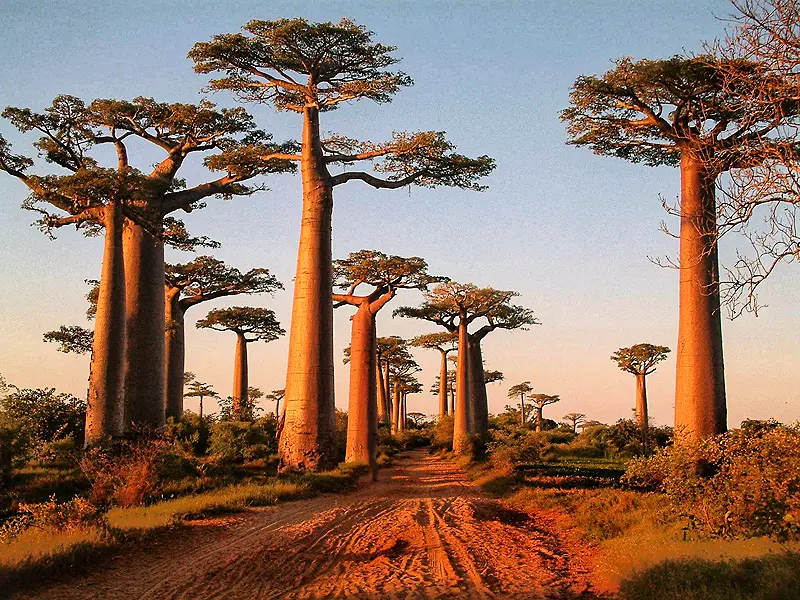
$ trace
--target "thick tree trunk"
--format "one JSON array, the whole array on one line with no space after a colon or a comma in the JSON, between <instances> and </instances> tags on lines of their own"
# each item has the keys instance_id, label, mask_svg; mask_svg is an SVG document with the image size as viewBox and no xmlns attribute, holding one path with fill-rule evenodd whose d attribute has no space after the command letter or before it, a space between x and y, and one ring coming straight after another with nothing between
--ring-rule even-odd
<instances>
[{"instance_id":1,"label":"thick tree trunk","mask_svg":"<svg viewBox=\"0 0 800 600\"><path fill-rule=\"evenodd\" d=\"M123 217L121 207L110 203L104 210L105 241L94 333L86 420L85 445L92 445L106 438L122 436L124 427L124 370L126 346L125 300L126 294L123 254Z\"/></svg>"},{"instance_id":2,"label":"thick tree trunk","mask_svg":"<svg viewBox=\"0 0 800 600\"><path fill-rule=\"evenodd\" d=\"M402 406L401 410L400 431L407 431L407 395L403 393L401 401L401 406Z\"/></svg>"},{"instance_id":3,"label":"thick tree trunk","mask_svg":"<svg viewBox=\"0 0 800 600\"><path fill-rule=\"evenodd\" d=\"M376 399L377 418L379 423L382 423L386 422L388 414L386 410L386 393L383 384L382 372L380 366L380 361L376 359L375 364Z\"/></svg>"},{"instance_id":4,"label":"thick tree trunk","mask_svg":"<svg viewBox=\"0 0 800 600\"><path fill-rule=\"evenodd\" d=\"M447 370L447 352L440 350L441 356L439 395L439 416L440 418L448 414L448 393Z\"/></svg>"},{"instance_id":5,"label":"thick tree trunk","mask_svg":"<svg viewBox=\"0 0 800 600\"><path fill-rule=\"evenodd\" d=\"M392 433L398 433L401 419L401 394L399 385L396 383L393 390Z\"/></svg>"},{"instance_id":6,"label":"thick tree trunk","mask_svg":"<svg viewBox=\"0 0 800 600\"><path fill-rule=\"evenodd\" d=\"M453 415L455 414L455 391L452 387L449 392L450 394L450 414Z\"/></svg>"},{"instance_id":7,"label":"thick tree trunk","mask_svg":"<svg viewBox=\"0 0 800 600\"><path fill-rule=\"evenodd\" d=\"M636 375L636 411L635 409L636 424L643 429L647 429L648 425L648 414L646 388L646 377L644 373L640 373Z\"/></svg>"},{"instance_id":8,"label":"thick tree trunk","mask_svg":"<svg viewBox=\"0 0 800 600\"><path fill-rule=\"evenodd\" d=\"M472 453L471 434L471 404L469 396L469 360L470 356L467 324L462 313L458 330L459 336L458 357L456 379L456 403L454 419L453 452L457 455L466 455Z\"/></svg>"},{"instance_id":9,"label":"thick tree trunk","mask_svg":"<svg viewBox=\"0 0 800 600\"><path fill-rule=\"evenodd\" d=\"M536 410L536 431L541 433L543 426L543 407L537 405Z\"/></svg>"},{"instance_id":10,"label":"thick tree trunk","mask_svg":"<svg viewBox=\"0 0 800 600\"><path fill-rule=\"evenodd\" d=\"M384 364L383 387L385 391L386 409L386 419L391 425L392 413L392 402L390 380L390 363L387 359Z\"/></svg>"},{"instance_id":11,"label":"thick tree trunk","mask_svg":"<svg viewBox=\"0 0 800 600\"><path fill-rule=\"evenodd\" d=\"M521 404L521 425L523 428L526 424L525 399L525 394L523 393L520 398Z\"/></svg>"},{"instance_id":12,"label":"thick tree trunk","mask_svg":"<svg viewBox=\"0 0 800 600\"><path fill-rule=\"evenodd\" d=\"M475 339L471 339L469 345L470 354L469 358L470 376L470 396L472 411L472 415L473 424L471 432L483 437L488 431L488 399L485 382L481 347L480 340Z\"/></svg>"},{"instance_id":13,"label":"thick tree trunk","mask_svg":"<svg viewBox=\"0 0 800 600\"><path fill-rule=\"evenodd\" d=\"M130 220L126 220L123 237L126 290L127 350L125 365L125 428L127 433L135 432L139 428L161 428L165 423L165 316L164 285L165 281L163 241L158 239Z\"/></svg>"},{"instance_id":14,"label":"thick tree trunk","mask_svg":"<svg viewBox=\"0 0 800 600\"><path fill-rule=\"evenodd\" d=\"M718 263L716 239L715 177L706 171L698 158L686 150L681 159L680 295L679 324L676 377L675 432L677 440L699 440L724 432L727 427L727 419L718 275Z\"/></svg>"},{"instance_id":15,"label":"thick tree trunk","mask_svg":"<svg viewBox=\"0 0 800 600\"><path fill-rule=\"evenodd\" d=\"M350 378L346 456L346 462L364 461L369 464L373 479L377 479L377 368L376 333L375 318L370 309L370 301L363 301L352 319L350 366Z\"/></svg>"},{"instance_id":16,"label":"thick tree trunk","mask_svg":"<svg viewBox=\"0 0 800 600\"><path fill-rule=\"evenodd\" d=\"M185 367L185 334L184 311L180 304L180 288L166 288L165 295L165 321L166 331L165 335L166 385L166 418L180 419L183 413L184 371Z\"/></svg>"},{"instance_id":17,"label":"thick tree trunk","mask_svg":"<svg viewBox=\"0 0 800 600\"><path fill-rule=\"evenodd\" d=\"M235 355L233 385L232 402L233 419L240 420L242 417L242 409L246 405L248 398L248 372L247 341L244 334L237 332L237 339Z\"/></svg>"},{"instance_id":18,"label":"thick tree trunk","mask_svg":"<svg viewBox=\"0 0 800 600\"><path fill-rule=\"evenodd\" d=\"M319 113L316 107L306 107L304 114L301 169L303 182L303 208L291 324L285 400L286 418L280 442L281 469L324 470L335 466L335 421L333 367L333 309L331 299L332 279L331 230L333 198L329 174L324 163L319 131Z\"/></svg>"}]
</instances>

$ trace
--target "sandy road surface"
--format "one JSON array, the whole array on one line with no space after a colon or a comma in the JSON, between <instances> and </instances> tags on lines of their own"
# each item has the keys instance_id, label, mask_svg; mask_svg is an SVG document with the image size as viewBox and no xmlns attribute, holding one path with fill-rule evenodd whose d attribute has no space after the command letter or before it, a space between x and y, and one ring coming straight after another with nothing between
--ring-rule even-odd
<instances>
[{"instance_id":1,"label":"sandy road surface","mask_svg":"<svg viewBox=\"0 0 800 600\"><path fill-rule=\"evenodd\" d=\"M454 464L415 450L396 459L394 467L381 471L381 482L363 484L358 491L249 511L230 517L195 522L189 527L165 534L89 571L46 588L32 590L14 597L50 600L124 599L129 600L320 598L408 599L427 598L595 598L587 589L587 555L559 530L552 518L519 512L485 497Z\"/></svg>"}]
</instances>

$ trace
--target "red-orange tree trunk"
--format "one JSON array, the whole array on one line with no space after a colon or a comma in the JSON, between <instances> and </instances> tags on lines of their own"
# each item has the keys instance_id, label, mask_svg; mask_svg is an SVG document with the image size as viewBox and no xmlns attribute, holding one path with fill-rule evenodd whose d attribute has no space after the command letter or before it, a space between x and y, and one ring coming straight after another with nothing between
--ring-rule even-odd
<instances>
[{"instance_id":1,"label":"red-orange tree trunk","mask_svg":"<svg viewBox=\"0 0 800 600\"><path fill-rule=\"evenodd\" d=\"M243 406L247 403L248 397L248 370L247 341L243 333L237 333L237 339L235 353L233 385L232 400L233 419L241 419Z\"/></svg>"},{"instance_id":2,"label":"red-orange tree trunk","mask_svg":"<svg viewBox=\"0 0 800 600\"><path fill-rule=\"evenodd\" d=\"M375 316L371 313L369 300L361 303L352 319L350 366L350 381L348 413L348 426L345 462L363 461L369 464L373 478L377 477L376 453L377 449L377 360Z\"/></svg>"},{"instance_id":3,"label":"red-orange tree trunk","mask_svg":"<svg viewBox=\"0 0 800 600\"><path fill-rule=\"evenodd\" d=\"M646 387L646 376L643 372L636 375L636 407L635 412L637 425L646 429L648 425L648 413Z\"/></svg>"},{"instance_id":4,"label":"red-orange tree trunk","mask_svg":"<svg viewBox=\"0 0 800 600\"><path fill-rule=\"evenodd\" d=\"M677 440L703 439L725 431L727 418L718 276L718 261L716 239L715 177L704 169L702 161L688 151L684 151L681 162L680 292L679 324L676 377L675 432Z\"/></svg>"},{"instance_id":5,"label":"red-orange tree trunk","mask_svg":"<svg viewBox=\"0 0 800 600\"><path fill-rule=\"evenodd\" d=\"M467 324L462 314L458 330L459 337L457 369L456 376L456 402L454 419L453 452L457 455L466 455L472 452L471 436L472 430L472 422L469 379L469 360L470 356Z\"/></svg>"},{"instance_id":6,"label":"red-orange tree trunk","mask_svg":"<svg viewBox=\"0 0 800 600\"><path fill-rule=\"evenodd\" d=\"M105 241L92 351L92 362L87 407L85 441L88 446L107 438L121 436L123 432L124 370L126 347L125 300L126 294L123 258L123 217L121 207L110 203L104 210Z\"/></svg>"},{"instance_id":7,"label":"red-orange tree trunk","mask_svg":"<svg viewBox=\"0 0 800 600\"><path fill-rule=\"evenodd\" d=\"M447 351L439 350L441 355L439 395L439 416L440 418L448 414L448 393L447 370Z\"/></svg>"},{"instance_id":8,"label":"red-orange tree trunk","mask_svg":"<svg viewBox=\"0 0 800 600\"><path fill-rule=\"evenodd\" d=\"M479 339L470 339L469 345L470 357L469 355L470 383L470 400L472 409L473 427L471 433L475 433L482 437L488 433L488 399L484 374L481 345Z\"/></svg>"},{"instance_id":9,"label":"red-orange tree trunk","mask_svg":"<svg viewBox=\"0 0 800 600\"><path fill-rule=\"evenodd\" d=\"M290 333L285 402L286 414L284 427L280 440L281 468L318 470L332 468L336 463L333 376L333 308L331 300L332 279L331 228L333 198L330 177L324 162L320 138L318 108L308 106L304 112L301 170L303 182L303 208Z\"/></svg>"},{"instance_id":10,"label":"red-orange tree trunk","mask_svg":"<svg viewBox=\"0 0 800 600\"><path fill-rule=\"evenodd\" d=\"M150 234L141 226L126 219L123 237L126 293L127 348L125 366L125 427L127 432L133 432L140 428L159 428L165 424L165 345L164 252L163 242Z\"/></svg>"},{"instance_id":11,"label":"red-orange tree trunk","mask_svg":"<svg viewBox=\"0 0 800 600\"><path fill-rule=\"evenodd\" d=\"M375 360L375 371L377 414L378 422L383 423L387 421L388 414L387 410L386 391L385 389L381 370L379 360Z\"/></svg>"},{"instance_id":12,"label":"red-orange tree trunk","mask_svg":"<svg viewBox=\"0 0 800 600\"><path fill-rule=\"evenodd\" d=\"M183 400L185 357L185 320L184 311L180 304L180 290L176 288L167 288L165 292L165 358L166 362L165 369L166 385L165 396L166 418L180 419L183 413Z\"/></svg>"}]
</instances>

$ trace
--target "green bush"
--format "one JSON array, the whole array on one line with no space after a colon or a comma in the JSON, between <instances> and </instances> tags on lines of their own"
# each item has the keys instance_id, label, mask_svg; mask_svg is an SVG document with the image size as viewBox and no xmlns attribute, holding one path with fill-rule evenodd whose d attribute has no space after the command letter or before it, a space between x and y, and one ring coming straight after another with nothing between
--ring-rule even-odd
<instances>
[{"instance_id":1,"label":"green bush","mask_svg":"<svg viewBox=\"0 0 800 600\"><path fill-rule=\"evenodd\" d=\"M238 463L264 458L275 452L274 417L270 416L253 422L245 421L220 421L212 425L210 451L213 456L225 462ZM267 427L270 423L274 424L272 428Z\"/></svg>"},{"instance_id":2,"label":"green bush","mask_svg":"<svg viewBox=\"0 0 800 600\"><path fill-rule=\"evenodd\" d=\"M704 533L731 537L769 535L782 540L800 536L800 427L773 426L756 428L750 427L731 431L700 442L675 444L650 458L632 460L623 480L633 487L663 491L674 505L688 520L688 527Z\"/></svg>"},{"instance_id":3,"label":"green bush","mask_svg":"<svg viewBox=\"0 0 800 600\"><path fill-rule=\"evenodd\" d=\"M453 416L447 415L439 418L434 426L431 441L431 448L434 450L440 450L451 451L453 443L454 421Z\"/></svg>"},{"instance_id":4,"label":"green bush","mask_svg":"<svg viewBox=\"0 0 800 600\"><path fill-rule=\"evenodd\" d=\"M201 419L199 415L191 411L185 411L179 419L170 418L167 423L166 430L166 437L174 441L196 456L202 456L207 453L210 445L211 429L214 422L214 416L205 416Z\"/></svg>"}]
</instances>

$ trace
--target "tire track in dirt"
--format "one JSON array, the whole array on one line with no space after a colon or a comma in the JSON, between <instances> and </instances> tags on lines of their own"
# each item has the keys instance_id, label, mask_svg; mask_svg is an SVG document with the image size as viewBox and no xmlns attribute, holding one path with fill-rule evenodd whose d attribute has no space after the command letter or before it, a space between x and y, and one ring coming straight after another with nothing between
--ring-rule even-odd
<instances>
[{"instance_id":1,"label":"tire track in dirt","mask_svg":"<svg viewBox=\"0 0 800 600\"><path fill-rule=\"evenodd\" d=\"M588 554L572 542L549 519L518 511L485 497L456 465L417 450L396 458L396 466L381 472L381 482L365 484L349 495L334 495L249 511L232 517L200 521L141 545L81 576L77 575L57 584L18 594L15 599L70 600L108 599L199 600L218 598L243 599L432 599L444 598L499 599L507 598L564 600L595 597L588 589Z\"/></svg>"}]
</instances>

